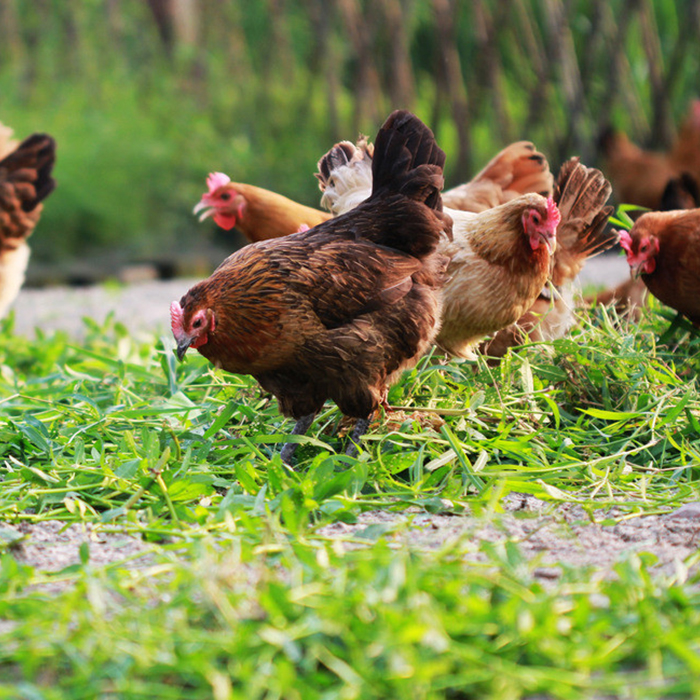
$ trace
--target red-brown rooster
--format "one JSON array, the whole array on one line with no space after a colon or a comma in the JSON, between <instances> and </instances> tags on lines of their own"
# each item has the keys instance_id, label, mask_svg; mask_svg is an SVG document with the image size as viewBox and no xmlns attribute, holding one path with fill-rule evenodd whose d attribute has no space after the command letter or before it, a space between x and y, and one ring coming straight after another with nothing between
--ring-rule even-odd
<instances>
[{"instance_id":1,"label":"red-brown rooster","mask_svg":"<svg viewBox=\"0 0 700 700\"><path fill-rule=\"evenodd\" d=\"M194 214L202 212L198 220L202 221L211 215L217 224L225 230L229 230L235 227L242 232L250 242L254 242L287 235L311 228L329 219L329 214L295 202L283 196L265 189L241 183L232 182L228 176L222 173L217 172L210 174L207 180L208 190L194 208Z\"/></svg>"},{"instance_id":2,"label":"red-brown rooster","mask_svg":"<svg viewBox=\"0 0 700 700\"><path fill-rule=\"evenodd\" d=\"M296 419L294 434L304 434L327 398L334 400L343 414L359 419L351 437L350 452L368 426L369 417L384 400L389 386L404 369L412 367L431 344L439 327L440 293L446 261L437 251L438 240L449 235L451 221L442 212L441 197L444 157L429 129L410 112L398 111L391 114L377 135L371 196L356 209L305 232L251 244L229 257L208 279L196 285L171 306L172 327L180 359L191 346L227 372L252 374L265 390L277 396L281 412ZM283 460L290 461L294 448L293 442L283 447Z\"/></svg>"},{"instance_id":3,"label":"red-brown rooster","mask_svg":"<svg viewBox=\"0 0 700 700\"><path fill-rule=\"evenodd\" d=\"M4 314L16 297L23 282L30 254L27 238L31 235L40 217L43 206L41 202L54 190L55 182L51 175L55 159L55 142L50 136L43 134L33 134L8 153L0 162L0 317Z\"/></svg>"},{"instance_id":4,"label":"red-brown rooster","mask_svg":"<svg viewBox=\"0 0 700 700\"><path fill-rule=\"evenodd\" d=\"M643 215L636 221L629 232L620 231L620 243L625 251L633 277L640 277L650 292L659 300L685 316L696 326L700 326L700 208L684 211L650 212Z\"/></svg>"}]
</instances>

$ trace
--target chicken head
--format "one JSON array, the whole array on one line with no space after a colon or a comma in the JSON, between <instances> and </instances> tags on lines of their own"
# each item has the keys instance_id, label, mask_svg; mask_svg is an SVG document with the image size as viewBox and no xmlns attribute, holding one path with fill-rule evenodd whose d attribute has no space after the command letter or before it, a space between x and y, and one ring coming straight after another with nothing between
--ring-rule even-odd
<instances>
[{"instance_id":1,"label":"chicken head","mask_svg":"<svg viewBox=\"0 0 700 700\"><path fill-rule=\"evenodd\" d=\"M225 230L229 230L235 227L237 223L244 215L247 203L245 197L238 192L228 176L220 172L214 172L209 175L207 179L208 192L203 195L200 201L193 209L194 214L202 212L199 217L200 222L211 216L218 225Z\"/></svg>"},{"instance_id":2,"label":"chicken head","mask_svg":"<svg viewBox=\"0 0 700 700\"><path fill-rule=\"evenodd\" d=\"M559 211L551 196L548 197L544 206L539 206L526 209L522 215L522 222L525 232L529 239L530 245L533 250L537 250L542 245L546 245L551 256L556 248L556 230L561 218Z\"/></svg>"},{"instance_id":3,"label":"chicken head","mask_svg":"<svg viewBox=\"0 0 700 700\"><path fill-rule=\"evenodd\" d=\"M626 253L627 260L633 277L637 278L642 274L651 274L656 268L656 256L659 251L659 241L654 235L643 235L639 237L632 238L629 232L623 230L619 232L620 238L620 245Z\"/></svg>"},{"instance_id":4,"label":"chicken head","mask_svg":"<svg viewBox=\"0 0 700 700\"><path fill-rule=\"evenodd\" d=\"M177 344L177 357L182 360L189 347L198 348L207 343L209 339L209 334L215 330L216 324L214 312L210 309L198 308L186 318L181 302L173 301L170 307L171 321L171 328Z\"/></svg>"}]
</instances>

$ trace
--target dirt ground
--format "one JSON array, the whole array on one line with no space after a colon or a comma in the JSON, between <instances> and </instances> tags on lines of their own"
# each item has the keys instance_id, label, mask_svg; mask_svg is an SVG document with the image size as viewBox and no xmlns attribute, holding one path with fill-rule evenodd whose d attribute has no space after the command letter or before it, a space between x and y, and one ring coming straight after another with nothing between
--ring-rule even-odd
<instances>
[{"instance_id":1,"label":"dirt ground","mask_svg":"<svg viewBox=\"0 0 700 700\"><path fill-rule=\"evenodd\" d=\"M369 524L392 527L406 521L408 528L398 528L399 534L389 536L397 543L428 550L438 548L448 541L461 538L471 542L513 540L518 542L526 557L537 560L537 575L544 579L557 579L564 567L596 567L604 575L611 575L616 561L628 552L650 552L658 557L657 570L670 575L683 570L677 565L700 547L700 504L689 504L675 513L634 518L611 525L594 525L577 505L555 507L529 496L510 495L506 502L506 512L492 519L431 514L415 511L396 514L383 511L364 513L356 525L335 524L321 530L324 535L360 534ZM94 287L80 288L24 289L15 303L15 330L17 334L32 335L37 326L45 332L61 329L79 340L83 331L82 317L87 316L101 323L110 312L135 335L152 334L154 330L169 334L169 305L189 288L193 280L176 280L167 282L143 282L117 288ZM25 537L16 549L19 559L41 571L56 571L80 561L79 549L82 542L88 542L91 560L97 564L108 564L131 558L148 549L138 539L107 533L91 527L47 522L15 528ZM582 276L581 284L614 285L628 277L625 259L616 256L603 256L588 263Z\"/></svg>"},{"instance_id":2,"label":"dirt ground","mask_svg":"<svg viewBox=\"0 0 700 700\"><path fill-rule=\"evenodd\" d=\"M504 501L505 512L490 518L432 514L415 509L399 513L371 511L362 514L355 525L339 523L320 528L319 535L362 539L368 527L386 529L392 544L426 551L435 550L451 542L464 542L467 556L479 560L484 557L478 550L478 542L516 541L525 557L536 562L535 576L544 581L558 579L566 568L594 568L603 576L613 576L615 563L628 553L650 552L659 559L653 569L667 576L682 575L684 568L679 564L700 547L700 503L687 504L673 513L632 518L613 525L595 525L577 505L554 506L528 495L510 494ZM91 562L98 567L127 560L138 566L140 556L152 551L152 547L129 535L102 531L89 525L68 525L55 520L42 523L11 526L0 523L0 529L23 537L14 548L16 559L43 572L56 572L80 562L80 545L88 543ZM61 583L50 586L60 590Z\"/></svg>"}]
</instances>

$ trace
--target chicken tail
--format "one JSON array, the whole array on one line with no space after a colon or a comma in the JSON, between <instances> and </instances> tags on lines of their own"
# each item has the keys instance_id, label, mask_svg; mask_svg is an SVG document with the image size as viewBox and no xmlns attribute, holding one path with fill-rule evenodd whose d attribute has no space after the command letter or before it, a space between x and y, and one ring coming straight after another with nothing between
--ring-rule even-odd
<instances>
[{"instance_id":1,"label":"chicken tail","mask_svg":"<svg viewBox=\"0 0 700 700\"><path fill-rule=\"evenodd\" d=\"M55 155L55 141L45 134L34 134L26 139L12 152L0 161L0 247L3 251L16 249L26 237L32 233L41 213L41 202L55 187L55 182L51 176Z\"/></svg>"},{"instance_id":2,"label":"chicken tail","mask_svg":"<svg viewBox=\"0 0 700 700\"><path fill-rule=\"evenodd\" d=\"M372 157L374 148L363 135L355 145L348 141L343 141L333 146L317 163L318 170L315 174L319 181L319 187L323 193L321 200L321 206L337 216L352 209L370 196L372 188Z\"/></svg>"},{"instance_id":3,"label":"chicken tail","mask_svg":"<svg viewBox=\"0 0 700 700\"><path fill-rule=\"evenodd\" d=\"M24 212L30 212L55 189L55 182L51 175L55 159L55 142L53 138L45 134L37 134L32 135L26 139L12 152L0 161L0 182L2 186L10 185L21 202L21 207Z\"/></svg>"},{"instance_id":4,"label":"chicken tail","mask_svg":"<svg viewBox=\"0 0 700 700\"><path fill-rule=\"evenodd\" d=\"M587 259L610 248L618 242L618 234L607 226L608 219L613 211L613 207L605 205L612 192L611 184L599 170L587 167L580 163L579 158L572 158L563 164L558 174L554 189L554 199L561 214L561 220L557 232L557 250L554 257L552 280L556 286L560 286L568 280L572 280L581 270Z\"/></svg>"},{"instance_id":5,"label":"chicken tail","mask_svg":"<svg viewBox=\"0 0 700 700\"><path fill-rule=\"evenodd\" d=\"M445 154L438 146L432 131L412 113L404 110L397 110L391 113L378 133L374 145L374 156L372 162L373 186L370 200L392 194L399 194L422 203L437 211L442 211L441 191L444 184L443 169L445 161Z\"/></svg>"}]
</instances>

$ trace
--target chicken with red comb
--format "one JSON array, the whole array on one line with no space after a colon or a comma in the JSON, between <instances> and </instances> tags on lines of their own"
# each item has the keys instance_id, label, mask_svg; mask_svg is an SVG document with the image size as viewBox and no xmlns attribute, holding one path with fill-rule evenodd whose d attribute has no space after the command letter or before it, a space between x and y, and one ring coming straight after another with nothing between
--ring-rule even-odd
<instances>
[{"instance_id":1,"label":"chicken with red comb","mask_svg":"<svg viewBox=\"0 0 700 700\"><path fill-rule=\"evenodd\" d=\"M250 242L275 238L298 232L304 227L311 228L329 219L330 214L302 205L274 192L248 184L233 182L225 173L213 172L207 178L208 191L204 193L192 212L202 221L210 217L222 228L226 230L238 228Z\"/></svg>"},{"instance_id":2,"label":"chicken with red comb","mask_svg":"<svg viewBox=\"0 0 700 700\"><path fill-rule=\"evenodd\" d=\"M641 278L651 294L662 302L685 316L696 326L700 326L700 209L663 212L649 212L642 215L634 224L629 232L620 231L620 244L625 251L633 278Z\"/></svg>"},{"instance_id":3,"label":"chicken with red comb","mask_svg":"<svg viewBox=\"0 0 700 700\"><path fill-rule=\"evenodd\" d=\"M431 132L416 116L404 111L393 112L378 133L373 164L373 187L369 199L350 212L303 232L247 245L224 261L208 279L197 284L171 306L172 329L180 360L191 346L224 370L254 376L264 389L277 397L282 414L296 419L294 434L304 434L327 399L334 400L343 414L358 419L348 450L352 454L372 415L385 400L388 388L407 369L413 367L434 341L440 321L440 292L447 260L438 252L438 241L450 235L451 219L443 214L440 194L443 184L444 155ZM282 458L289 463L295 443L283 447Z\"/></svg>"}]
</instances>

